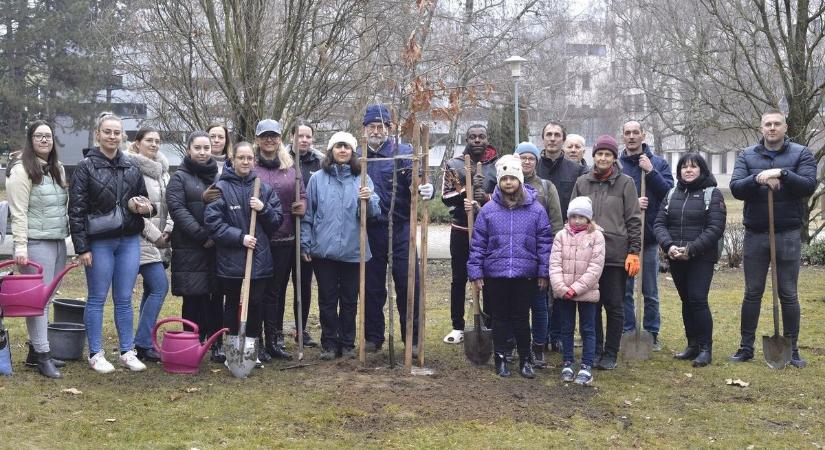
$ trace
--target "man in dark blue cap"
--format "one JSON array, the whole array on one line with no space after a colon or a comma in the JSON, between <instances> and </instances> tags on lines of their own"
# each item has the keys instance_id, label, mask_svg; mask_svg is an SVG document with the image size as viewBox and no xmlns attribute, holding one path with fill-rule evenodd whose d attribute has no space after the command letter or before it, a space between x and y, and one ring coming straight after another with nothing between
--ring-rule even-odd
<instances>
[{"instance_id":1,"label":"man in dark blue cap","mask_svg":"<svg viewBox=\"0 0 825 450\"><path fill-rule=\"evenodd\" d=\"M370 162L367 170L380 199L381 213L378 218L368 223L367 231L372 257L366 264L365 333L367 352L375 352L380 350L385 339L385 321L383 309L387 299L386 280L389 244L389 221L392 197L395 188L395 201L392 218L393 227L392 246L392 275L396 293L396 303L400 320L402 341L405 337L408 278L409 233L412 175L412 159L401 159ZM390 111L383 105L368 105L363 119L364 133L368 143L367 158L387 158L413 154L412 147L388 138L391 125ZM416 270L415 283L415 305L413 329L413 342L417 342L418 334L419 274ZM433 187L430 183L420 185L418 193L424 201L433 197ZM393 187L393 171L396 171L396 183ZM417 356L417 345L413 345L413 355Z\"/></svg>"}]
</instances>

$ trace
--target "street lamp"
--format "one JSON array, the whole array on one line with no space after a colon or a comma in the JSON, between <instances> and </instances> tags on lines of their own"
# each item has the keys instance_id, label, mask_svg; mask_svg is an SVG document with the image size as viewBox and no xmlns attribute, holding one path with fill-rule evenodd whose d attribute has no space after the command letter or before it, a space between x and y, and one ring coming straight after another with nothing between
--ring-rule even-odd
<instances>
[{"instance_id":1,"label":"street lamp","mask_svg":"<svg viewBox=\"0 0 825 450\"><path fill-rule=\"evenodd\" d=\"M522 76L521 69L522 64L528 60L519 56L513 55L504 61L509 65L514 82L515 130L515 143L516 147L520 143L519 128L519 78Z\"/></svg>"}]
</instances>

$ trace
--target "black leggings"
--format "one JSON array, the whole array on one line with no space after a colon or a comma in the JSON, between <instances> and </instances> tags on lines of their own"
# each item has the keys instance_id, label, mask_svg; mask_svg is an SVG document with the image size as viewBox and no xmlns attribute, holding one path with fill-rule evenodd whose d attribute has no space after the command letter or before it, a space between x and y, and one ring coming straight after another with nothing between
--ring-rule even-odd
<instances>
[{"instance_id":1,"label":"black leggings","mask_svg":"<svg viewBox=\"0 0 825 450\"><path fill-rule=\"evenodd\" d=\"M235 279L221 278L221 283L225 299L225 303L223 317L223 322L225 327L229 328L229 334L234 335L238 334L240 315L240 302L242 279ZM252 279L250 285L249 299L248 306L246 336L255 338L260 337L262 320L261 315L261 300L268 284L268 279Z\"/></svg>"},{"instance_id":2,"label":"black leggings","mask_svg":"<svg viewBox=\"0 0 825 450\"><path fill-rule=\"evenodd\" d=\"M708 302L708 295L714 272L714 261L689 260L687 261L670 261L670 268L673 280L682 302L682 315L686 336L689 342L694 342L702 346L712 344L713 321Z\"/></svg>"},{"instance_id":3,"label":"black leggings","mask_svg":"<svg viewBox=\"0 0 825 450\"><path fill-rule=\"evenodd\" d=\"M484 278L485 294L485 305L489 304L492 311L492 319L494 346L496 353L504 353L513 348L508 341L511 335L515 337L520 357L525 357L530 353L531 335L529 317L530 306L538 294L538 287L536 278Z\"/></svg>"}]
</instances>

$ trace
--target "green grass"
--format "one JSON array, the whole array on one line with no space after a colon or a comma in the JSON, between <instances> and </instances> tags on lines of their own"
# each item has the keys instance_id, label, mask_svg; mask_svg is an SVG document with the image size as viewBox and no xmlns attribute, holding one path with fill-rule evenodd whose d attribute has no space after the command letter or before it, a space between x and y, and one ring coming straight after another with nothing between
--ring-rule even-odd
<instances>
[{"instance_id":1,"label":"green grass","mask_svg":"<svg viewBox=\"0 0 825 450\"><path fill-rule=\"evenodd\" d=\"M449 328L449 266L443 262L431 264L427 316L427 361L438 373L433 377L405 376L400 369L387 369L387 352L369 356L367 369L347 360L320 364L317 349L307 350L308 368L280 370L286 363L268 365L246 380L233 379L223 367L205 361L198 376L168 375L154 364L144 374L119 370L109 375L94 374L84 362L70 362L61 381L48 380L23 367L25 331L24 319L6 319L14 344L15 376L0 379L0 448L431 448L541 448L558 447L737 448L807 448L825 444L825 399L825 328L825 296L821 283L825 268L803 267L800 279L800 300L803 312L801 346L810 367L777 371L766 367L760 350L752 363L734 365L725 360L737 347L742 283L742 271L724 270L716 273L711 301L715 324L714 365L699 370L670 357L684 346L679 300L667 275L660 275L664 350L648 362L622 363L617 371L595 373L595 387L582 388L558 382L560 358L554 353L549 361L557 367L539 372L536 380L498 379L490 366L477 368L466 363L461 348L440 343ZM62 297L85 296L82 271L76 269L62 286ZM110 355L117 342L108 303L104 328L105 347ZM770 332L770 294L765 300L759 334ZM180 299L169 296L161 316L179 315ZM740 378L751 383L747 389L725 385L725 378ZM317 310L313 304L309 329L318 337ZM80 396L61 392L70 386L81 390ZM396 338L396 354L402 354L402 347Z\"/></svg>"}]
</instances>

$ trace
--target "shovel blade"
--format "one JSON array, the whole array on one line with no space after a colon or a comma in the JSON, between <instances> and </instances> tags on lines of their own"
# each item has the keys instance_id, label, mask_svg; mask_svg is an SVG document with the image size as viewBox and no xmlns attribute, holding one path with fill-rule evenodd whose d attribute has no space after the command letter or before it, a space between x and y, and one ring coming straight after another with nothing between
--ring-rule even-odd
<instances>
[{"instance_id":1,"label":"shovel blade","mask_svg":"<svg viewBox=\"0 0 825 450\"><path fill-rule=\"evenodd\" d=\"M256 338L246 337L242 338L236 335L228 335L224 342L224 351L226 355L226 365L229 369L232 375L238 378L245 378L251 373L254 368L258 353L257 345L258 341Z\"/></svg>"},{"instance_id":2,"label":"shovel blade","mask_svg":"<svg viewBox=\"0 0 825 450\"><path fill-rule=\"evenodd\" d=\"M467 358L473 365L484 365L488 363L493 353L493 341L492 330L481 326L476 328L468 329L464 330L464 350Z\"/></svg>"},{"instance_id":3,"label":"shovel blade","mask_svg":"<svg viewBox=\"0 0 825 450\"><path fill-rule=\"evenodd\" d=\"M792 343L790 338L778 335L772 336L763 336L762 342L763 344L763 351L767 364L774 369L781 369L790 363L792 355Z\"/></svg>"},{"instance_id":4,"label":"shovel blade","mask_svg":"<svg viewBox=\"0 0 825 450\"><path fill-rule=\"evenodd\" d=\"M620 343L620 355L623 360L646 360L650 359L654 345L654 337L650 332L636 328L638 330L623 334Z\"/></svg>"}]
</instances>

